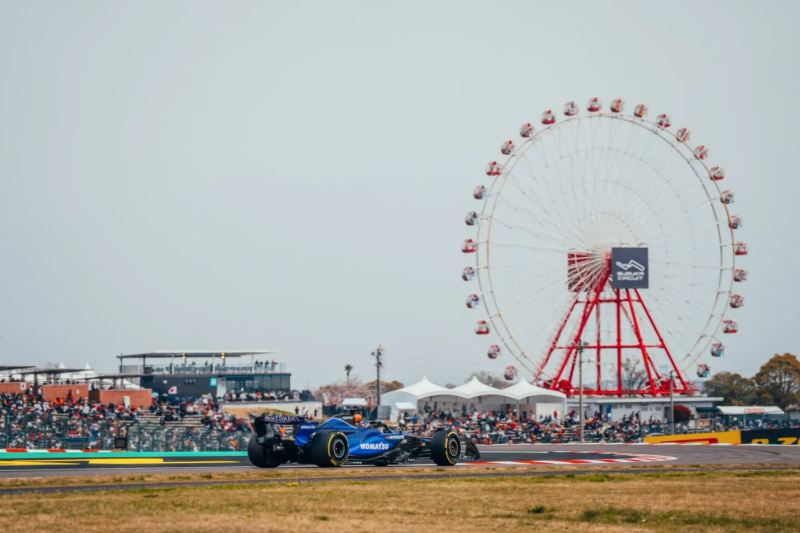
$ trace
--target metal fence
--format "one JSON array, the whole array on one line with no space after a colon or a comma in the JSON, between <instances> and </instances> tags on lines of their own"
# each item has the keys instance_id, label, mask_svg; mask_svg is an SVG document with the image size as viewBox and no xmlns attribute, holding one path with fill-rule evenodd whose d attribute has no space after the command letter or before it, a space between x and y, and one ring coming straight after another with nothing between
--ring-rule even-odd
<instances>
[{"instance_id":1,"label":"metal fence","mask_svg":"<svg viewBox=\"0 0 800 533\"><path fill-rule=\"evenodd\" d=\"M50 449L54 448L111 450L121 448L136 451L234 451L245 450L250 433L238 431L222 431L203 428L171 427L168 423L164 425L138 422L134 420L91 420L79 417L68 418L50 415L41 416L33 414L17 417L8 412L0 411L0 448Z\"/></svg>"}]
</instances>

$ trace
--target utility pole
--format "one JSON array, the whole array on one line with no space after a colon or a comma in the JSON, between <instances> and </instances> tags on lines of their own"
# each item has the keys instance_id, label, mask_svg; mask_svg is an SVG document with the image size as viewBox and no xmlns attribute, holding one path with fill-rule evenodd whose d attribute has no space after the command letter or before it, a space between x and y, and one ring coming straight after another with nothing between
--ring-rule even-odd
<instances>
[{"instance_id":1,"label":"utility pole","mask_svg":"<svg viewBox=\"0 0 800 533\"><path fill-rule=\"evenodd\" d=\"M380 405L380 398L381 394L380 385L380 371L382 367L383 363L383 359L384 351L382 345L378 345L378 347L370 354L376 358L376 372L377 376L376 383L376 406Z\"/></svg>"},{"instance_id":2,"label":"utility pole","mask_svg":"<svg viewBox=\"0 0 800 533\"><path fill-rule=\"evenodd\" d=\"M669 375L669 379L670 409L670 418L671 434L674 435L675 433L675 426L674 403L673 384L674 372L670 370Z\"/></svg>"}]
</instances>

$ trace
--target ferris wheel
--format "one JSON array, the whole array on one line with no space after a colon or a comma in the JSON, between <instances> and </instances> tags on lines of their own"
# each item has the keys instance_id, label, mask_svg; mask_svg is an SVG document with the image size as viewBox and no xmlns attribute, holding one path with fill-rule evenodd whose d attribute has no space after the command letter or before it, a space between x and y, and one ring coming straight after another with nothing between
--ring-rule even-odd
<instances>
[{"instance_id":1,"label":"ferris wheel","mask_svg":"<svg viewBox=\"0 0 800 533\"><path fill-rule=\"evenodd\" d=\"M550 108L541 115L540 124L523 123L517 140L507 140L499 146L503 158L487 163L486 180L472 191L480 206L466 214L465 224L477 231L462 243L461 252L474 256L475 264L464 268L461 278L472 286L465 306L487 314L476 318L475 334L499 336L499 342L487 343L488 358L509 357L517 361L506 367L506 379L514 379L520 367L530 373L537 384L572 394L578 387L576 366L582 366L585 392L600 395L688 393L694 389L686 376L693 371L700 379L710 375L710 359L724 356L726 337L739 331L731 312L745 304L738 287L748 274L736 261L748 253L748 245L736 237L743 219L731 211L735 193L720 186L726 176L723 167L710 164L708 147L692 143L688 128L672 128L670 115L660 114L651 120L648 106L639 103L629 115L621 98L613 99L607 113L598 98L591 98L583 111L575 102L567 102L560 118Z\"/></svg>"}]
</instances>

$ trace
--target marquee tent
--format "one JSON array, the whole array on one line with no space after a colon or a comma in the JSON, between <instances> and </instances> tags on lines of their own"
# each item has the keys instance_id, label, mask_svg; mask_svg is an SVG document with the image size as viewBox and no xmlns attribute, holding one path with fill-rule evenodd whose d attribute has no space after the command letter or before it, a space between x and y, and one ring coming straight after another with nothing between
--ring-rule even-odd
<instances>
[{"instance_id":1,"label":"marquee tent","mask_svg":"<svg viewBox=\"0 0 800 533\"><path fill-rule=\"evenodd\" d=\"M381 399L381 405L391 407L391 417L394 418L410 404L420 408L459 410L465 409L490 410L497 410L509 407L529 412L535 415L550 415L556 412L563 414L565 410L566 396L562 393L538 387L523 380L505 389L499 389L483 383L474 377L467 382L455 388L448 388L438 385L423 377L420 381L409 386L384 394Z\"/></svg>"}]
</instances>

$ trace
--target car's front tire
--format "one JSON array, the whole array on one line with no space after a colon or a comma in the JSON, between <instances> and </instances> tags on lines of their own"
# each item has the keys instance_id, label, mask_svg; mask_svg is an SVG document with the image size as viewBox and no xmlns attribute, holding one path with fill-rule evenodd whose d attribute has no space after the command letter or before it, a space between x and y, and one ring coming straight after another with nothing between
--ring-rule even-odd
<instances>
[{"instance_id":1,"label":"car's front tire","mask_svg":"<svg viewBox=\"0 0 800 533\"><path fill-rule=\"evenodd\" d=\"M333 430L321 430L316 433L309 444L309 453L311 461L319 467L339 467L345 464L349 455L349 446L347 438L345 434L341 432Z\"/></svg>"},{"instance_id":2,"label":"car's front tire","mask_svg":"<svg viewBox=\"0 0 800 533\"><path fill-rule=\"evenodd\" d=\"M268 449L263 444L259 443L257 435L252 435L248 443L248 457L251 463L256 466L262 468L274 468L280 465L284 461L280 453Z\"/></svg>"},{"instance_id":3,"label":"car's front tire","mask_svg":"<svg viewBox=\"0 0 800 533\"><path fill-rule=\"evenodd\" d=\"M461 446L459 437L453 430L440 430L435 433L431 440L431 458L438 466L452 466L457 464L461 451Z\"/></svg>"}]
</instances>

